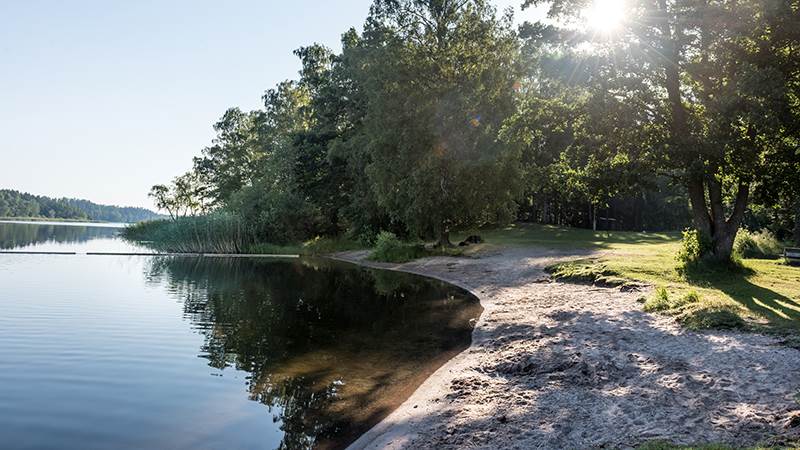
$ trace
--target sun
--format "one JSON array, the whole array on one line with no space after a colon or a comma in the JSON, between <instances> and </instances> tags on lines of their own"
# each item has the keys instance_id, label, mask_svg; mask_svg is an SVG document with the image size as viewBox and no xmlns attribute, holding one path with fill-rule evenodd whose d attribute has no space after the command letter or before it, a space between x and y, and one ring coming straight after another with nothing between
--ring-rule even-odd
<instances>
[{"instance_id":1,"label":"sun","mask_svg":"<svg viewBox=\"0 0 800 450\"><path fill-rule=\"evenodd\" d=\"M620 27L624 21L626 16L626 9L625 0L593 0L593 2L584 10L582 14L589 28L598 32L605 33L611 33Z\"/></svg>"}]
</instances>

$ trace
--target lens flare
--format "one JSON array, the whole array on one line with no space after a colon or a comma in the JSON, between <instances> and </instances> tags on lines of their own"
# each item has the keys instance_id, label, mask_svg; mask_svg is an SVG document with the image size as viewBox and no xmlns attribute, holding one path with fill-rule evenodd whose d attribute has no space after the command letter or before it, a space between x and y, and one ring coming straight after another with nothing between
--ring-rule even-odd
<instances>
[{"instance_id":1,"label":"lens flare","mask_svg":"<svg viewBox=\"0 0 800 450\"><path fill-rule=\"evenodd\" d=\"M583 11L583 15L589 28L602 33L610 33L618 29L624 21L626 16L626 6L624 0L594 0L591 5Z\"/></svg>"}]
</instances>

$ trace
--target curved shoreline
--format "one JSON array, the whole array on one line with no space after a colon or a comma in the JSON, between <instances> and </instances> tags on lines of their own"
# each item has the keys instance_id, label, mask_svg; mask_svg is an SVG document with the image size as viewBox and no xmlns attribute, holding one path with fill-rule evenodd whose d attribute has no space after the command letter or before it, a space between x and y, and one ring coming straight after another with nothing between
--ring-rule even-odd
<instances>
[{"instance_id":1,"label":"curved shoreline","mask_svg":"<svg viewBox=\"0 0 800 450\"><path fill-rule=\"evenodd\" d=\"M680 329L672 319L643 313L637 300L641 293L625 293L618 290L547 282L543 267L559 259L586 256L542 251L534 248L515 248L477 259L435 257L403 264L388 264L365 261L366 252L340 252L330 258L368 267L412 273L454 284L476 295L484 309L473 330L471 347L453 357L426 379L406 401L347 448L354 449L400 448L537 448L633 448L647 441L664 440L678 444L727 443L741 446L759 443L777 436L797 436L800 430L788 427L788 417L800 413L800 405L793 397L800 389L800 351L778 346L774 338L757 334L728 332L693 333Z\"/></svg>"},{"instance_id":2,"label":"curved shoreline","mask_svg":"<svg viewBox=\"0 0 800 450\"><path fill-rule=\"evenodd\" d=\"M436 381L442 377L439 373L447 370L452 361L465 353L475 344L475 331L487 313L487 306L481 296L465 283L427 271L411 268L404 264L397 264L374 262L366 259L368 252L364 251L352 251L326 255L325 258L335 261L347 263L366 268L392 271L411 274L439 281L453 285L476 297L483 309L472 331L472 338L469 345L459 352L448 356L441 365L426 376L395 409L346 447L349 450L364 449L368 448L380 438L386 436L389 429L397 423L395 416L406 416L408 411L419 410L418 405L414 405L414 398L420 391L424 392L425 386L432 384L437 385Z\"/></svg>"},{"instance_id":3,"label":"curved shoreline","mask_svg":"<svg viewBox=\"0 0 800 450\"><path fill-rule=\"evenodd\" d=\"M473 328L471 344L466 349L450 358L423 381L406 400L387 416L347 447L348 450L354 450L386 448L403 448L410 444L416 436L411 425L415 418L421 418L428 414L430 408L419 407L428 397L440 395L450 374L461 369L459 358L463 358L476 344L480 327L495 306L490 297L486 296L479 286L472 286L465 282L426 268L428 262L434 262L434 267L443 262L448 266L452 263L453 258L442 257L426 258L406 263L388 263L369 261L367 251L338 252L325 257L333 260L354 264L362 267L407 273L437 280L459 287L477 298L484 309ZM549 251L550 258L559 259L578 256L586 256L582 253L560 253ZM541 276L546 276L542 270Z\"/></svg>"}]
</instances>

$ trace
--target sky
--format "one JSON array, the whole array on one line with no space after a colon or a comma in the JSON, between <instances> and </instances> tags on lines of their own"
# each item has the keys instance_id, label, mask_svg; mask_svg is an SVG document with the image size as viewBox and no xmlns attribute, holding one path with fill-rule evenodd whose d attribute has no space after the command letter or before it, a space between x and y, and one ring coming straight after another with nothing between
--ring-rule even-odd
<instances>
[{"instance_id":1,"label":"sky","mask_svg":"<svg viewBox=\"0 0 800 450\"><path fill-rule=\"evenodd\" d=\"M152 185L166 182L191 168L191 161L213 138L212 125L228 107L238 106L246 110L260 108L262 93L282 80L296 78L300 61L291 53L295 48L317 42L338 50L340 35L350 27L361 28L372 0L233 0L224 2L203 0L71 0L0 1L0 187L55 197L77 197L104 204L153 207L147 193ZM494 0L498 8L517 7L521 0ZM518 22L536 12L517 13Z\"/></svg>"}]
</instances>

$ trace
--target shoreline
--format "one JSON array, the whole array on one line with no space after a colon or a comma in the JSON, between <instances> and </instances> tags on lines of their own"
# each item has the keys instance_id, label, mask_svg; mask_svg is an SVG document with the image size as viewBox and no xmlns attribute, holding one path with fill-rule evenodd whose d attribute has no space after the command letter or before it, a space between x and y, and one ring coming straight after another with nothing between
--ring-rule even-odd
<instances>
[{"instance_id":1,"label":"shoreline","mask_svg":"<svg viewBox=\"0 0 800 450\"><path fill-rule=\"evenodd\" d=\"M116 222L101 221L86 219L76 219L60 218L38 217L0 217L0 222L42 222L65 223L96 223L100 224L109 223L114 223Z\"/></svg>"},{"instance_id":2,"label":"shoreline","mask_svg":"<svg viewBox=\"0 0 800 450\"><path fill-rule=\"evenodd\" d=\"M800 414L800 404L794 397L800 390L800 351L777 345L776 338L752 333L711 331L699 333L682 330L671 318L644 313L637 301L642 292L622 292L617 289L551 282L543 267L556 261L585 257L587 253L550 251L533 248L508 248L477 258L434 257L401 264L378 263L365 260L366 251L340 252L328 257L368 267L412 273L451 283L477 296L484 310L475 326L470 347L452 358L427 378L406 401L347 448L354 449L401 448L588 448L597 447L632 448L658 439L679 444L727 443L740 446L766 442L778 437L797 439L800 429L790 426L792 416Z\"/></svg>"}]
</instances>

